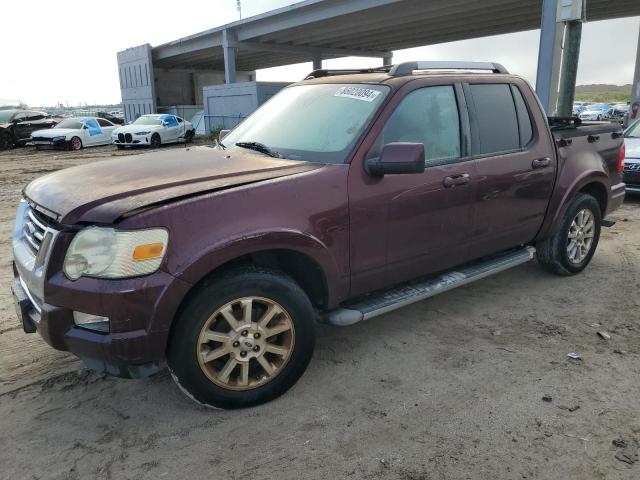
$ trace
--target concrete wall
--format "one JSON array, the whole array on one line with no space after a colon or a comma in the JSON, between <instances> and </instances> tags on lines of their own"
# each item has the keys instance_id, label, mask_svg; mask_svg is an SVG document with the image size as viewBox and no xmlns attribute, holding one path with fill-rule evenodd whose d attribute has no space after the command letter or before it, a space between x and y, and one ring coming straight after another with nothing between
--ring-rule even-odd
<instances>
[{"instance_id":1,"label":"concrete wall","mask_svg":"<svg viewBox=\"0 0 640 480\"><path fill-rule=\"evenodd\" d=\"M217 128L231 129L254 111L265 102L288 84L279 82L246 82L230 84L205 86L203 90L204 102L205 126L207 131Z\"/></svg>"},{"instance_id":2,"label":"concrete wall","mask_svg":"<svg viewBox=\"0 0 640 480\"><path fill-rule=\"evenodd\" d=\"M156 102L155 87L153 79L153 66L151 54L151 47L148 43L122 51L117 54L118 67L123 109L126 121L130 121L144 114L156 112Z\"/></svg>"},{"instance_id":3,"label":"concrete wall","mask_svg":"<svg viewBox=\"0 0 640 480\"><path fill-rule=\"evenodd\" d=\"M157 105L165 106L182 105L202 105L202 91L204 86L208 85L224 83L224 72L220 71L204 70L178 69L159 69L154 69L155 81L156 101ZM239 81L249 81L255 78L255 72L238 72L237 77Z\"/></svg>"}]
</instances>

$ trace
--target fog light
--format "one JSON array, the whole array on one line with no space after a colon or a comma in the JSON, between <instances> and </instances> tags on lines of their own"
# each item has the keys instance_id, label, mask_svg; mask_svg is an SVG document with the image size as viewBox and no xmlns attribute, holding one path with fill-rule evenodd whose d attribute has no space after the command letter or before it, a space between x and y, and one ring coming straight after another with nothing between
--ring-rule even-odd
<instances>
[{"instance_id":1,"label":"fog light","mask_svg":"<svg viewBox=\"0 0 640 480\"><path fill-rule=\"evenodd\" d=\"M109 332L110 328L110 322L109 318L76 311L74 311L73 314L74 319L74 323L78 326L91 330L102 332Z\"/></svg>"}]
</instances>

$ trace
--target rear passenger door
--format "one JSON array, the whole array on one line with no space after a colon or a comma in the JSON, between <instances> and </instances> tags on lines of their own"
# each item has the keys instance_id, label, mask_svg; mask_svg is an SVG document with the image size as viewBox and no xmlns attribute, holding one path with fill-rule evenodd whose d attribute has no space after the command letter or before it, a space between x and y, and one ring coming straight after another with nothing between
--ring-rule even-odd
<instances>
[{"instance_id":1,"label":"rear passenger door","mask_svg":"<svg viewBox=\"0 0 640 480\"><path fill-rule=\"evenodd\" d=\"M477 219L473 235L476 240L477 252L485 255L529 242L534 238L542 224L553 187L556 169L554 148L547 131L539 131L538 125L546 127L547 121L530 89L524 82L514 80L513 83L489 83L465 84L464 89L469 109L473 153L476 163L478 177L476 209Z\"/></svg>"},{"instance_id":2,"label":"rear passenger door","mask_svg":"<svg viewBox=\"0 0 640 480\"><path fill-rule=\"evenodd\" d=\"M116 126L107 120L101 118L97 118L96 122L97 121L102 130L102 134L99 140L100 143L110 143L111 139L111 135Z\"/></svg>"}]
</instances>

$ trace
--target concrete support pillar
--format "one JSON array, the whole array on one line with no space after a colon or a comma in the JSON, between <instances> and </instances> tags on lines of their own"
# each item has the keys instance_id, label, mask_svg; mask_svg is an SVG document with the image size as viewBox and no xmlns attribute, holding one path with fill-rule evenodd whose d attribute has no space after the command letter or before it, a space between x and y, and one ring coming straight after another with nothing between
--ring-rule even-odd
<instances>
[{"instance_id":1,"label":"concrete support pillar","mask_svg":"<svg viewBox=\"0 0 640 480\"><path fill-rule=\"evenodd\" d=\"M547 115L571 116L572 107L576 78L582 28L581 23L585 18L585 0L543 0L543 5L536 90Z\"/></svg>"},{"instance_id":2,"label":"concrete support pillar","mask_svg":"<svg viewBox=\"0 0 640 480\"><path fill-rule=\"evenodd\" d=\"M322 69L322 62L323 58L322 57L322 53L318 51L314 51L312 55L313 69L314 70L318 70Z\"/></svg>"},{"instance_id":3,"label":"concrete support pillar","mask_svg":"<svg viewBox=\"0 0 640 480\"><path fill-rule=\"evenodd\" d=\"M640 117L640 30L639 32L638 45L636 55L635 71L634 76L630 101L630 106L628 118L629 118L628 122L630 123L639 119Z\"/></svg>"},{"instance_id":4,"label":"concrete support pillar","mask_svg":"<svg viewBox=\"0 0 640 480\"><path fill-rule=\"evenodd\" d=\"M560 82L558 96L557 111L557 115L563 117L568 117L572 115L573 104L575 92L577 72L580 49L582 26L582 21L572 21L566 23L564 39L563 55L562 56Z\"/></svg>"},{"instance_id":5,"label":"concrete support pillar","mask_svg":"<svg viewBox=\"0 0 640 480\"><path fill-rule=\"evenodd\" d=\"M391 66L393 62L393 53L391 52L387 52L389 53L382 57L383 62L383 66Z\"/></svg>"},{"instance_id":6,"label":"concrete support pillar","mask_svg":"<svg viewBox=\"0 0 640 480\"><path fill-rule=\"evenodd\" d=\"M224 57L225 77L225 81L227 84L236 83L236 55L237 49L236 45L237 39L235 32L226 28L223 32L223 49Z\"/></svg>"},{"instance_id":7,"label":"concrete support pillar","mask_svg":"<svg viewBox=\"0 0 640 480\"><path fill-rule=\"evenodd\" d=\"M557 90L561 58L561 48L563 32L563 25L556 22L558 0L543 0L543 4L539 50L536 83L536 92L547 114L551 115L555 113L557 101Z\"/></svg>"}]
</instances>

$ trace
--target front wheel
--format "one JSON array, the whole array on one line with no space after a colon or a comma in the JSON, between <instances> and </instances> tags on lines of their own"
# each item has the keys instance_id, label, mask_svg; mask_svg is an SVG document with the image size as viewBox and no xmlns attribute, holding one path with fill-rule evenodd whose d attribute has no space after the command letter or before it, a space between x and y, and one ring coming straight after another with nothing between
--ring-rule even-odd
<instances>
[{"instance_id":1,"label":"front wheel","mask_svg":"<svg viewBox=\"0 0 640 480\"><path fill-rule=\"evenodd\" d=\"M159 134L155 133L154 133L151 138L150 141L150 147L153 148L159 148L161 145L161 139Z\"/></svg>"},{"instance_id":2,"label":"front wheel","mask_svg":"<svg viewBox=\"0 0 640 480\"><path fill-rule=\"evenodd\" d=\"M207 406L223 408L241 408L264 403L277 397L289 389L304 372L311 358L315 342L314 312L308 297L294 280L280 272L249 267L205 284L193 295L177 319L171 334L167 359L174 380L190 397Z\"/></svg>"},{"instance_id":3,"label":"front wheel","mask_svg":"<svg viewBox=\"0 0 640 480\"><path fill-rule=\"evenodd\" d=\"M82 142L80 138L76 136L75 136L69 141L69 146L71 150L78 150L82 149Z\"/></svg>"},{"instance_id":4,"label":"front wheel","mask_svg":"<svg viewBox=\"0 0 640 480\"><path fill-rule=\"evenodd\" d=\"M578 194L571 202L564 216L559 230L551 237L540 242L537 247L537 258L542 267L551 272L563 276L574 275L584 270L591 260L597 247L601 230L602 216L599 204L595 198L587 194Z\"/></svg>"}]
</instances>

